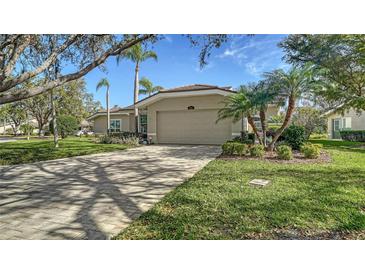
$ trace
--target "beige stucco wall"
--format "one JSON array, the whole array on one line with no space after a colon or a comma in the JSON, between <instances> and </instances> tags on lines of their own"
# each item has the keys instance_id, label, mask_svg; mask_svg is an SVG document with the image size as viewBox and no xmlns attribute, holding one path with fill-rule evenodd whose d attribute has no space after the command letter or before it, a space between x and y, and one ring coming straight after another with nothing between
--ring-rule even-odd
<instances>
[{"instance_id":1,"label":"beige stucco wall","mask_svg":"<svg viewBox=\"0 0 365 274\"><path fill-rule=\"evenodd\" d=\"M222 101L226 98L222 95L205 95L203 96L193 96L185 97L169 98L163 99L152 104L147 107L147 112L148 136L150 136L154 142L158 142L158 133L156 129L157 125L157 111L176 111L187 110L188 106L194 106L194 110L221 109L224 105ZM239 133L241 129L241 124L239 122L231 126L232 133L236 132ZM179 121L174 121L177 123Z\"/></svg>"},{"instance_id":2,"label":"beige stucco wall","mask_svg":"<svg viewBox=\"0 0 365 274\"><path fill-rule=\"evenodd\" d=\"M355 110L351 109L347 111L342 115L341 113L336 113L332 114L327 117L328 129L328 137L332 139L332 119L343 118L351 118L351 129L356 130L365 130L365 111L361 111L360 116Z\"/></svg>"},{"instance_id":3,"label":"beige stucco wall","mask_svg":"<svg viewBox=\"0 0 365 274\"><path fill-rule=\"evenodd\" d=\"M119 114L117 115L111 115L110 117L111 121L113 119L120 119L121 121L121 130L124 131L134 131L134 127L133 129L134 124L133 115L123 114ZM105 134L107 129L107 117L108 116L104 115L102 116L98 116L93 119L93 131L96 133Z\"/></svg>"}]
</instances>

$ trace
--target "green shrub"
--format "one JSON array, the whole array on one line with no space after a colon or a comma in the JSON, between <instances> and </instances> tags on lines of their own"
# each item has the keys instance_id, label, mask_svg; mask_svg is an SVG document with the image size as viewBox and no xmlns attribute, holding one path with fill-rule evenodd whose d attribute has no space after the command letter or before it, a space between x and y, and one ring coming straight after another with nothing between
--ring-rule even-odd
<instances>
[{"instance_id":1,"label":"green shrub","mask_svg":"<svg viewBox=\"0 0 365 274\"><path fill-rule=\"evenodd\" d=\"M255 142L255 134L253 133L249 133L245 131L241 131L240 133L241 135L236 137L231 141L236 142L238 142L246 144L254 144Z\"/></svg>"},{"instance_id":2,"label":"green shrub","mask_svg":"<svg viewBox=\"0 0 365 274\"><path fill-rule=\"evenodd\" d=\"M225 155L232 155L233 153L233 142L228 141L222 145L222 153Z\"/></svg>"},{"instance_id":3,"label":"green shrub","mask_svg":"<svg viewBox=\"0 0 365 274\"><path fill-rule=\"evenodd\" d=\"M312 133L309 138L310 139L328 139L328 135L327 134L313 133Z\"/></svg>"},{"instance_id":4,"label":"green shrub","mask_svg":"<svg viewBox=\"0 0 365 274\"><path fill-rule=\"evenodd\" d=\"M262 145L254 145L250 147L250 155L254 157L258 157L261 158L263 157L265 152L264 150L264 146Z\"/></svg>"},{"instance_id":5,"label":"green shrub","mask_svg":"<svg viewBox=\"0 0 365 274\"><path fill-rule=\"evenodd\" d=\"M139 144L139 139L136 137L124 137L120 138L107 135L103 135L99 137L99 143L104 144L125 144L131 146L138 146Z\"/></svg>"},{"instance_id":6,"label":"green shrub","mask_svg":"<svg viewBox=\"0 0 365 274\"><path fill-rule=\"evenodd\" d=\"M35 128L32 124L22 124L20 127L20 129L24 135L31 135L33 132Z\"/></svg>"},{"instance_id":7,"label":"green shrub","mask_svg":"<svg viewBox=\"0 0 365 274\"><path fill-rule=\"evenodd\" d=\"M13 129L12 128L8 128L5 130L5 134L8 135L13 135L14 133Z\"/></svg>"},{"instance_id":8,"label":"green shrub","mask_svg":"<svg viewBox=\"0 0 365 274\"><path fill-rule=\"evenodd\" d=\"M341 130L340 133L342 139L348 141L352 141L365 142L365 130Z\"/></svg>"},{"instance_id":9,"label":"green shrub","mask_svg":"<svg viewBox=\"0 0 365 274\"><path fill-rule=\"evenodd\" d=\"M301 148L301 152L303 153L305 158L314 159L319 157L321 151L322 145L320 144L304 143Z\"/></svg>"},{"instance_id":10,"label":"green shrub","mask_svg":"<svg viewBox=\"0 0 365 274\"><path fill-rule=\"evenodd\" d=\"M61 115L57 117L57 129L62 138L66 138L66 137L75 133L79 126L79 124L76 118L72 116L66 115ZM54 134L53 129L53 121L51 121L49 126L49 130L50 130L52 134Z\"/></svg>"},{"instance_id":11,"label":"green shrub","mask_svg":"<svg viewBox=\"0 0 365 274\"><path fill-rule=\"evenodd\" d=\"M233 143L233 148L234 154L236 154L240 156L242 156L246 154L247 154L247 150L248 148L246 144L240 143Z\"/></svg>"},{"instance_id":12,"label":"green shrub","mask_svg":"<svg viewBox=\"0 0 365 274\"><path fill-rule=\"evenodd\" d=\"M290 146L285 145L281 145L276 148L277 154L279 159L286 160L291 160L293 157L292 150Z\"/></svg>"},{"instance_id":13,"label":"green shrub","mask_svg":"<svg viewBox=\"0 0 365 274\"><path fill-rule=\"evenodd\" d=\"M300 148L306 140L306 135L304 127L300 126L292 125L287 128L284 131L282 135L283 138L285 143L295 150L299 150Z\"/></svg>"},{"instance_id":14,"label":"green shrub","mask_svg":"<svg viewBox=\"0 0 365 274\"><path fill-rule=\"evenodd\" d=\"M228 141L222 145L222 150L224 155L233 155L235 154L241 156L246 154L248 149L247 145L239 142L233 141Z\"/></svg>"}]
</instances>

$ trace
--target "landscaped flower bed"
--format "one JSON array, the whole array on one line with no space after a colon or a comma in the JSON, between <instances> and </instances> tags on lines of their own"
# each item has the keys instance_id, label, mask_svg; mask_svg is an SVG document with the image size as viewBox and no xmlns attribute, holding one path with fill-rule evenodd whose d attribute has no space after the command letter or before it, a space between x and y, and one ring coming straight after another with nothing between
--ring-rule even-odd
<instances>
[{"instance_id":1,"label":"landscaped flower bed","mask_svg":"<svg viewBox=\"0 0 365 274\"><path fill-rule=\"evenodd\" d=\"M219 159L232 160L254 160L261 159L267 161L287 164L288 163L327 163L331 162L331 158L329 154L321 149L323 147L318 144L305 143L300 150L292 150L290 146L284 145L279 145L274 152L265 151L263 145L257 145L243 144L238 142L229 141L222 145L222 153L219 157Z\"/></svg>"}]
</instances>

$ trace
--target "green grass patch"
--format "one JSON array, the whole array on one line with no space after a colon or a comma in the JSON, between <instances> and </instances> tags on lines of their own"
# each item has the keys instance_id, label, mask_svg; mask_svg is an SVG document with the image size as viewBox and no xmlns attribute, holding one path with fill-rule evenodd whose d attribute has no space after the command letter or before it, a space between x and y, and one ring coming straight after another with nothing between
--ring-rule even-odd
<instances>
[{"instance_id":1,"label":"green grass patch","mask_svg":"<svg viewBox=\"0 0 365 274\"><path fill-rule=\"evenodd\" d=\"M360 144L316 140L312 142L322 143L332 156L332 162L325 164L281 164L258 160L214 160L192 178L167 195L149 211L145 213L117 236L116 239L268 239L303 238L335 238L339 235L351 238L365 239L365 154L365 150L358 148ZM271 179L273 184L263 188L251 187L247 183L254 178Z\"/></svg>"},{"instance_id":2,"label":"green grass patch","mask_svg":"<svg viewBox=\"0 0 365 274\"><path fill-rule=\"evenodd\" d=\"M54 148L53 139L38 140L40 139L22 140L11 142L0 143L0 165L10 165L28 163L69 157L83 155L93 154L118 150L123 150L127 148L127 145L114 144L102 144L96 143L94 138L85 137L81 138L75 137L69 137L59 141L59 148Z\"/></svg>"}]
</instances>

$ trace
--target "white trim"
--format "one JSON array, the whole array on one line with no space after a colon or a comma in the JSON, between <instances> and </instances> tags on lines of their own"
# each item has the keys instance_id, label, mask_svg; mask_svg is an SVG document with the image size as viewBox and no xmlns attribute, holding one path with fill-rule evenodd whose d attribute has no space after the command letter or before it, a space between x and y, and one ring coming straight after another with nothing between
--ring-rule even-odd
<instances>
[{"instance_id":1,"label":"white trim","mask_svg":"<svg viewBox=\"0 0 365 274\"><path fill-rule=\"evenodd\" d=\"M216 89L211 89L213 90L208 90L188 91L179 91L162 93L158 93L146 99L136 103L135 106L139 108L145 106L162 99L167 98L185 97L194 96L212 95L217 94L225 96L232 94L232 92Z\"/></svg>"},{"instance_id":2,"label":"white trim","mask_svg":"<svg viewBox=\"0 0 365 274\"><path fill-rule=\"evenodd\" d=\"M147 135L156 136L156 133L147 133Z\"/></svg>"}]
</instances>

